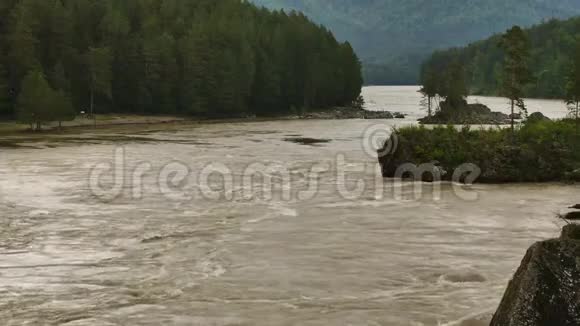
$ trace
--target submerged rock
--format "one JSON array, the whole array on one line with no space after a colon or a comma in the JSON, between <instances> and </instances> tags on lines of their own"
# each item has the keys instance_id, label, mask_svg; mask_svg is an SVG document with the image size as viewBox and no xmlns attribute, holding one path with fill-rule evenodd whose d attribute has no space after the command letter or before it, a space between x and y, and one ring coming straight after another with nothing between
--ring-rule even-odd
<instances>
[{"instance_id":1,"label":"submerged rock","mask_svg":"<svg viewBox=\"0 0 580 326\"><path fill-rule=\"evenodd\" d=\"M491 322L491 326L548 326L552 325L565 326L575 326L580 325L580 226L572 224L564 227L560 238L541 242L534 244L528 251L513 279L509 284L501 303Z\"/></svg>"},{"instance_id":2,"label":"submerged rock","mask_svg":"<svg viewBox=\"0 0 580 326\"><path fill-rule=\"evenodd\" d=\"M302 137L297 137L293 138L285 138L284 140L288 142L296 143L302 145L315 145L332 142L331 141L330 139L321 139Z\"/></svg>"},{"instance_id":3,"label":"submerged rock","mask_svg":"<svg viewBox=\"0 0 580 326\"><path fill-rule=\"evenodd\" d=\"M573 211L568 213L562 217L563 219L571 221L575 221L580 220L580 211Z\"/></svg>"}]
</instances>

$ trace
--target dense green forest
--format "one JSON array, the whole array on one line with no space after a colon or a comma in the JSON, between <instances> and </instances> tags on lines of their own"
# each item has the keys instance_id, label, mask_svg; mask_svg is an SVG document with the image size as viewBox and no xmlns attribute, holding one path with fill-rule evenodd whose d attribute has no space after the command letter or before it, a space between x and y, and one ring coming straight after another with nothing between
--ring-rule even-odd
<instances>
[{"instance_id":1,"label":"dense green forest","mask_svg":"<svg viewBox=\"0 0 580 326\"><path fill-rule=\"evenodd\" d=\"M529 57L526 62L531 72L532 77L526 84L523 90L525 97L552 98L564 98L566 94L566 87L573 60L577 53L577 45L580 40L580 17L563 21L553 20L524 30L529 42ZM486 40L477 42L463 48L455 48L435 52L423 65L424 80L426 79L425 74L441 74L451 62L460 61L466 69L466 79L472 94L491 95L497 95L501 94L502 76L502 63L504 59L504 52L500 46L501 35L496 35Z\"/></svg>"},{"instance_id":2,"label":"dense green forest","mask_svg":"<svg viewBox=\"0 0 580 326\"><path fill-rule=\"evenodd\" d=\"M364 63L365 82L369 84L388 84L417 83L420 65L434 50L463 45L485 38L504 31L513 25L530 26L552 18L567 18L580 14L580 1L575 0L433 0L277 0L251 0L257 3L274 8L288 8L300 10L316 21L327 26L341 39L350 41Z\"/></svg>"},{"instance_id":3,"label":"dense green forest","mask_svg":"<svg viewBox=\"0 0 580 326\"><path fill-rule=\"evenodd\" d=\"M0 116L7 118L15 116L31 124L35 120L56 120L57 111L66 108L64 115L70 116L72 106L76 112L82 110L89 111L92 105L98 113L111 112L145 114L180 114L210 116L274 115L307 108L319 108L348 104L359 96L362 83L360 62L349 43L339 43L330 31L313 23L301 13L272 12L241 0L20 0L0 0Z\"/></svg>"}]
</instances>

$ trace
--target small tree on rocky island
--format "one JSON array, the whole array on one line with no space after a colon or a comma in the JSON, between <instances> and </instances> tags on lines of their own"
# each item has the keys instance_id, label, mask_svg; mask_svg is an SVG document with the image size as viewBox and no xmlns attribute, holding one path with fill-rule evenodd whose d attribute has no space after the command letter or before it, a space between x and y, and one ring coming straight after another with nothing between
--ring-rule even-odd
<instances>
[{"instance_id":1,"label":"small tree on rocky island","mask_svg":"<svg viewBox=\"0 0 580 326\"><path fill-rule=\"evenodd\" d=\"M32 71L26 75L22 83L17 105L17 119L22 122L30 125L32 130L40 131L44 122L50 121L50 109L53 99L53 92L43 74L38 71Z\"/></svg>"},{"instance_id":2,"label":"small tree on rocky island","mask_svg":"<svg viewBox=\"0 0 580 326\"><path fill-rule=\"evenodd\" d=\"M529 43L528 37L522 29L518 26L514 26L503 35L499 44L504 53L504 57L503 68L501 76L502 85L501 86L502 94L510 100L511 110L511 126L512 134L515 130L515 119L516 115L515 108L519 108L520 113L528 114L523 98L524 94L524 86L531 81L531 73L528 66L528 61L530 56Z\"/></svg>"},{"instance_id":3,"label":"small tree on rocky island","mask_svg":"<svg viewBox=\"0 0 580 326\"><path fill-rule=\"evenodd\" d=\"M572 59L572 64L571 69L568 76L568 80L566 86L566 96L565 100L573 117L574 117L576 124L576 136L578 136L579 126L580 120L580 41L577 46L574 57Z\"/></svg>"},{"instance_id":4,"label":"small tree on rocky island","mask_svg":"<svg viewBox=\"0 0 580 326\"><path fill-rule=\"evenodd\" d=\"M458 59L449 64L445 73L444 81L443 85L439 91L439 95L445 98L445 101L448 107L458 109L466 105L466 98L468 95L468 89L465 76L465 70L463 65Z\"/></svg>"}]
</instances>

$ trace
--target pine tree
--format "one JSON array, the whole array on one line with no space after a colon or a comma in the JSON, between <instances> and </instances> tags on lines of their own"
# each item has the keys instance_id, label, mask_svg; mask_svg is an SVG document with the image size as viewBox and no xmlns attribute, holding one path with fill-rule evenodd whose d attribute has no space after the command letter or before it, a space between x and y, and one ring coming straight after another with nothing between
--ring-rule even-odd
<instances>
[{"instance_id":1,"label":"pine tree","mask_svg":"<svg viewBox=\"0 0 580 326\"><path fill-rule=\"evenodd\" d=\"M20 79L24 78L28 71L41 69L36 50L39 41L33 33L33 26L35 22L33 17L34 11L29 1L22 1L12 10L12 20L14 23L8 28L9 34L7 38L8 60L10 63L11 74Z\"/></svg>"},{"instance_id":2,"label":"pine tree","mask_svg":"<svg viewBox=\"0 0 580 326\"><path fill-rule=\"evenodd\" d=\"M71 89L70 79L68 79L62 62L58 62L49 72L47 77L50 84L53 89L61 90L67 93L70 93Z\"/></svg>"},{"instance_id":3,"label":"pine tree","mask_svg":"<svg viewBox=\"0 0 580 326\"><path fill-rule=\"evenodd\" d=\"M89 77L90 109L90 114L95 120L95 95L102 95L108 98L111 98L111 82L112 78L111 65L111 56L109 48L90 48L87 54L87 62Z\"/></svg>"},{"instance_id":4,"label":"pine tree","mask_svg":"<svg viewBox=\"0 0 580 326\"><path fill-rule=\"evenodd\" d=\"M256 75L252 92L253 95L251 103L256 112L263 115L271 114L277 110L281 110L281 76L276 66L268 55L261 51L258 55Z\"/></svg>"},{"instance_id":5,"label":"pine tree","mask_svg":"<svg viewBox=\"0 0 580 326\"><path fill-rule=\"evenodd\" d=\"M0 4L0 35L6 35L0 41L0 77L0 115L13 112L10 98L18 98L26 76L31 72L44 73L51 88L65 93L69 101L80 107L88 106L93 117L97 105L100 111L142 113L179 113L206 116L237 116L251 114L287 113L297 107L323 107L348 105L360 95L362 80L360 62L350 44L338 42L328 30L311 22L303 14L278 12L256 7L247 1L231 0L210 1L150 0L2 0ZM19 116L25 118L30 110L19 110ZM65 102L60 93L58 101Z\"/></svg>"},{"instance_id":6,"label":"pine tree","mask_svg":"<svg viewBox=\"0 0 580 326\"><path fill-rule=\"evenodd\" d=\"M146 74L147 88L152 98L152 107L147 111L154 113L175 113L178 107L177 96L177 80L179 68L177 65L175 50L175 41L171 35L164 34L146 42L144 48L144 57L146 69Z\"/></svg>"},{"instance_id":7,"label":"pine tree","mask_svg":"<svg viewBox=\"0 0 580 326\"><path fill-rule=\"evenodd\" d=\"M515 130L515 107L519 108L520 112L527 113L526 107L523 99L524 93L524 87L531 79L531 74L528 67L529 53L529 41L524 31L519 26L514 26L503 35L499 46L504 50L504 58L502 76L502 92L510 101L511 115L510 117L512 134Z\"/></svg>"},{"instance_id":8,"label":"pine tree","mask_svg":"<svg viewBox=\"0 0 580 326\"><path fill-rule=\"evenodd\" d=\"M435 73L431 69L427 67L423 67L421 74L421 80L422 86L420 90L421 93L427 101L426 106L427 106L428 116L430 118L433 114L432 105L433 100L437 95L438 91L437 86L437 79Z\"/></svg>"},{"instance_id":9,"label":"pine tree","mask_svg":"<svg viewBox=\"0 0 580 326\"><path fill-rule=\"evenodd\" d=\"M13 111L11 100L11 92L8 77L8 72L1 57L0 58L0 118L5 117L9 117L12 115Z\"/></svg>"},{"instance_id":10,"label":"pine tree","mask_svg":"<svg viewBox=\"0 0 580 326\"><path fill-rule=\"evenodd\" d=\"M43 123L50 121L52 117L50 109L51 109L54 96L53 97L53 92L42 73L38 71L32 71L26 75L22 83L21 89L22 89L18 98L17 113L17 117L20 122L30 124L32 130L40 131Z\"/></svg>"},{"instance_id":11,"label":"pine tree","mask_svg":"<svg viewBox=\"0 0 580 326\"><path fill-rule=\"evenodd\" d=\"M468 94L468 88L465 76L465 69L462 63L456 58L447 68L444 79L444 84L439 92L442 97L444 97L446 102L450 108L459 108L465 104L465 100Z\"/></svg>"},{"instance_id":12,"label":"pine tree","mask_svg":"<svg viewBox=\"0 0 580 326\"><path fill-rule=\"evenodd\" d=\"M570 110L575 120L576 126L576 135L578 136L580 120L580 41L577 46L568 77L568 81L566 87L566 96L565 100L567 104L570 108Z\"/></svg>"},{"instance_id":13,"label":"pine tree","mask_svg":"<svg viewBox=\"0 0 580 326\"><path fill-rule=\"evenodd\" d=\"M59 130L62 130L62 122L74 120L76 113L70 99L65 92L61 91L52 91L50 101L50 111L51 121L58 121Z\"/></svg>"}]
</instances>

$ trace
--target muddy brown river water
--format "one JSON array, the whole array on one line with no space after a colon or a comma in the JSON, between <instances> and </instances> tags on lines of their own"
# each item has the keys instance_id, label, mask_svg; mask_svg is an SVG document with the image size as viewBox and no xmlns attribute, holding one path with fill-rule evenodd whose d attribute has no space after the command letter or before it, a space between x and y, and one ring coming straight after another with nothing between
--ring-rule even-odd
<instances>
[{"instance_id":1,"label":"muddy brown river water","mask_svg":"<svg viewBox=\"0 0 580 326\"><path fill-rule=\"evenodd\" d=\"M418 107L418 95L413 87L374 87L364 89L369 108L402 111L411 115L403 121L283 121L194 125L177 129L127 133L116 132L62 136L49 143L38 142L0 151L0 325L367 325L487 325L510 278L530 243L557 235L560 225L554 216L570 204L580 202L580 187L560 184L482 185L459 189L452 184L418 185L402 184L380 178L364 132L383 122L386 126L412 124L422 113ZM531 101L552 118L565 115L565 107L556 101ZM477 98L499 110L507 108L502 99Z\"/></svg>"}]
</instances>

